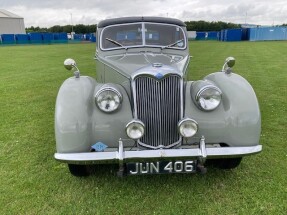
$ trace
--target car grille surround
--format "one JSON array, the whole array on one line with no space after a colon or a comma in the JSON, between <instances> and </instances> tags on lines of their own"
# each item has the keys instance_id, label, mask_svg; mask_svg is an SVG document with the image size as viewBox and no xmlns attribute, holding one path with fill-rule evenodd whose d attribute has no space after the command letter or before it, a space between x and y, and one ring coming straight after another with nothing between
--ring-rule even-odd
<instances>
[{"instance_id":1,"label":"car grille surround","mask_svg":"<svg viewBox=\"0 0 287 215\"><path fill-rule=\"evenodd\" d=\"M178 131L177 125L182 117L182 101L183 81L181 76L177 74L169 74L159 78L155 76L141 74L141 75L134 78L133 83L133 89L135 116L145 124L145 133L142 138L138 140L138 144L145 147L154 149L163 148L170 148L178 145L181 141L181 137Z\"/></svg>"}]
</instances>

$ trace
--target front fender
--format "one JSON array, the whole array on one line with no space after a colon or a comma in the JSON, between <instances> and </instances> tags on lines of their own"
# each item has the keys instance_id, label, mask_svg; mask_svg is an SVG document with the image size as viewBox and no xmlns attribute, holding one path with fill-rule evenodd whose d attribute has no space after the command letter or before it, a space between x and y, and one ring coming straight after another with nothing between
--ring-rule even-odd
<instances>
[{"instance_id":1,"label":"front fender","mask_svg":"<svg viewBox=\"0 0 287 215\"><path fill-rule=\"evenodd\" d=\"M56 101L55 114L55 132L56 140L57 152L84 152L89 150L89 144L91 140L91 123L90 119L93 111L93 107L92 100L93 94L96 83L94 79L89 77L83 76L79 78L71 77L64 82L60 88Z\"/></svg>"},{"instance_id":2,"label":"front fender","mask_svg":"<svg viewBox=\"0 0 287 215\"><path fill-rule=\"evenodd\" d=\"M127 137L125 130L126 125L132 118L132 113L129 98L124 88L119 85L115 85L123 95L123 101L120 109L112 113L105 113L99 110L96 106L94 97L95 93L103 84L97 83L92 77L82 76L78 79L73 77L66 80L62 85L59 90L56 102L55 115L55 131L57 151L59 153L86 152L90 151L92 145L98 142L101 142L105 144L109 147L118 147L119 138L126 139ZM135 143L127 141L127 146L131 146Z\"/></svg>"},{"instance_id":3,"label":"front fender","mask_svg":"<svg viewBox=\"0 0 287 215\"><path fill-rule=\"evenodd\" d=\"M229 74L219 72L208 75L203 79L211 82L216 86L220 88L222 92L222 101L218 108L210 112L206 112L199 109L194 103L191 97L190 93L192 89L192 82L188 82L186 86L186 94L185 115L196 120L199 126L198 136L204 135L207 143L225 143L231 146L251 146L258 145L259 143L261 128L261 118L260 111L256 95L251 85L241 76L233 73Z\"/></svg>"}]
</instances>

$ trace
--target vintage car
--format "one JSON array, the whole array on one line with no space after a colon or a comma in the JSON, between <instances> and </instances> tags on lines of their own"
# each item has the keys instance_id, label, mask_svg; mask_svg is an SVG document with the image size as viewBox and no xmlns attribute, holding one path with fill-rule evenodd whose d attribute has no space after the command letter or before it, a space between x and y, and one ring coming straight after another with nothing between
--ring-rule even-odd
<instances>
[{"instance_id":1,"label":"vintage car","mask_svg":"<svg viewBox=\"0 0 287 215\"><path fill-rule=\"evenodd\" d=\"M54 156L56 160L67 163L71 174L78 176L87 176L90 172L88 167L92 164L107 163L117 163L119 167L118 176L145 174L206 172L205 162L209 161L217 167L225 169L235 168L240 164L242 157L260 152L263 148L259 143L261 128L261 117L257 98L251 85L242 77L232 72L232 68L235 63L234 57L228 57L220 71L211 74L200 80L187 81L187 70L190 59L186 26L182 21L170 18L152 17L127 17L103 20L97 25L96 63L96 78L81 75L73 59L65 59L64 66L69 70L74 70L74 76L67 79L61 86L56 100L55 119L56 152Z\"/></svg>"}]
</instances>

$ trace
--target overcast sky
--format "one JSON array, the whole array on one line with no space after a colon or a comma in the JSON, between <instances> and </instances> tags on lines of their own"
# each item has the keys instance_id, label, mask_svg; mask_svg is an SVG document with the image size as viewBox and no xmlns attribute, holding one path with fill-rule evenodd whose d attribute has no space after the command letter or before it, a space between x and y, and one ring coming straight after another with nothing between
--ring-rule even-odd
<instances>
[{"instance_id":1,"label":"overcast sky","mask_svg":"<svg viewBox=\"0 0 287 215\"><path fill-rule=\"evenodd\" d=\"M25 27L35 26L50 27L54 25L83 24L97 24L101 19L128 16L166 16L180 19L184 21L194 20L219 21L231 22L241 24L246 22L250 24L269 25L277 25L287 23L287 4L286 0L132 0L48 0L44 1L38 0L0 0L0 8L5 9L20 16L24 17Z\"/></svg>"}]
</instances>

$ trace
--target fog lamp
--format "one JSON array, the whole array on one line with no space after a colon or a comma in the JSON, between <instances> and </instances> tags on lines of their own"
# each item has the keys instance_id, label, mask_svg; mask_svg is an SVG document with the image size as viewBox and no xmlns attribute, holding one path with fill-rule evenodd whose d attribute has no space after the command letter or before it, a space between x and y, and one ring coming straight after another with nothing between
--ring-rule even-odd
<instances>
[{"instance_id":1,"label":"fog lamp","mask_svg":"<svg viewBox=\"0 0 287 215\"><path fill-rule=\"evenodd\" d=\"M180 135L186 138L192 137L193 136L197 133L198 127L198 126L197 122L191 119L187 118L183 119L178 123L178 128Z\"/></svg>"},{"instance_id":2,"label":"fog lamp","mask_svg":"<svg viewBox=\"0 0 287 215\"><path fill-rule=\"evenodd\" d=\"M139 120L133 120L127 124L126 127L126 132L129 138L136 140L140 139L144 134L144 130L145 128L144 123Z\"/></svg>"}]
</instances>

